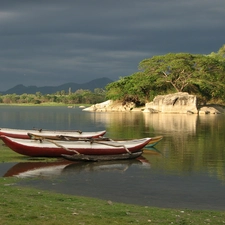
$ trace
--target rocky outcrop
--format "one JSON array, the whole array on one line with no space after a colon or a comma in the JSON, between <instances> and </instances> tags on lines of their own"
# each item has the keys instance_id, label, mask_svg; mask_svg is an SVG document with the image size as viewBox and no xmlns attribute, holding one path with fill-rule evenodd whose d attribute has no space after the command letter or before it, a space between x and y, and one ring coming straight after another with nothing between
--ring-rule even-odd
<instances>
[{"instance_id":1,"label":"rocky outcrop","mask_svg":"<svg viewBox=\"0 0 225 225\"><path fill-rule=\"evenodd\" d=\"M160 95L155 97L153 101L145 104L145 107L141 108L137 108L133 102L128 102L124 104L120 101L116 101L110 100L97 104L93 105L90 107L83 109L84 111L101 112L114 112L112 111L118 112L133 111L131 112L137 111L141 111L145 113L159 113L182 114L215 114L224 113L225 111L223 107L217 105L213 105L198 107L197 104L197 98L195 95L191 95L185 92L176 93L167 95Z\"/></svg>"},{"instance_id":2,"label":"rocky outcrop","mask_svg":"<svg viewBox=\"0 0 225 225\"><path fill-rule=\"evenodd\" d=\"M218 105L214 105L200 106L197 105L197 98L195 95L191 95L185 92L180 92L176 93L167 95L162 95L156 96L152 102L148 103L146 103L145 108L143 112L160 113L167 113L192 114L217 114L224 113L225 111L223 107Z\"/></svg>"},{"instance_id":3,"label":"rocky outcrop","mask_svg":"<svg viewBox=\"0 0 225 225\"><path fill-rule=\"evenodd\" d=\"M133 102L127 102L126 104L122 104L122 102L121 101L117 101L109 100L107 101L93 105L90 107L83 109L83 111L103 112L108 112L117 111L115 112L122 111L129 111L133 110L136 106Z\"/></svg>"},{"instance_id":4,"label":"rocky outcrop","mask_svg":"<svg viewBox=\"0 0 225 225\"><path fill-rule=\"evenodd\" d=\"M212 104L214 105L209 105L200 107L198 113L201 114L218 114L225 113L225 109L221 106L217 105Z\"/></svg>"},{"instance_id":5,"label":"rocky outcrop","mask_svg":"<svg viewBox=\"0 0 225 225\"><path fill-rule=\"evenodd\" d=\"M183 92L179 92L177 93L166 95L160 95L156 96L152 102L148 103L146 103L144 112L152 112L171 113L198 113L197 104L197 100L196 96L192 95L187 94L189 93Z\"/></svg>"}]
</instances>

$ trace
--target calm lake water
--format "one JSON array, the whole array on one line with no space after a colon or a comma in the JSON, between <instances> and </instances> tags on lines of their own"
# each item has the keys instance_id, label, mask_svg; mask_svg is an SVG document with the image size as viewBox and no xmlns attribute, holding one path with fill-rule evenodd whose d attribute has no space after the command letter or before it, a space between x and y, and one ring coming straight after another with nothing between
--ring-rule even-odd
<instances>
[{"instance_id":1,"label":"calm lake water","mask_svg":"<svg viewBox=\"0 0 225 225\"><path fill-rule=\"evenodd\" d=\"M27 163L0 163L0 176L16 176L21 177L21 185L31 185L36 187L74 195L81 195L100 198L106 200L150 206L197 209L206 209L225 210L225 115L189 115L153 114L138 112L120 112L100 113L86 112L78 108L54 107L32 107L0 106L0 127L28 129L33 127L47 129L64 129L90 131L107 129L107 137L114 139L151 137L163 135L164 139L156 145L154 150L146 150L141 160L122 161L103 163L77 163L66 161L60 161L56 163L35 163L31 160ZM28 179L33 177L37 179Z\"/></svg>"}]
</instances>

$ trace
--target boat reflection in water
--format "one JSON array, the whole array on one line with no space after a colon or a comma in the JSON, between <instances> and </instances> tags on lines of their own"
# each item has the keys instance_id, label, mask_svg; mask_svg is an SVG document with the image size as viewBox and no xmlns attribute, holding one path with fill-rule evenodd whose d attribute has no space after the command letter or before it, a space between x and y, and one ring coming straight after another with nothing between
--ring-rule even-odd
<instances>
[{"instance_id":1,"label":"boat reflection in water","mask_svg":"<svg viewBox=\"0 0 225 225\"><path fill-rule=\"evenodd\" d=\"M60 161L54 162L22 162L18 163L12 167L5 173L3 177L17 177L22 178L41 177L39 178L51 177L55 176L60 175L63 169L67 166L74 163L70 161L64 160Z\"/></svg>"},{"instance_id":2,"label":"boat reflection in water","mask_svg":"<svg viewBox=\"0 0 225 225\"><path fill-rule=\"evenodd\" d=\"M133 166L133 165L150 168L150 163L143 157L138 157L140 158L129 160L121 160L109 161L89 162L83 162L71 164L66 167L63 171L63 173L67 174L71 174L75 172L99 172L103 171L105 172L109 171L118 172L124 172L129 169L129 167Z\"/></svg>"},{"instance_id":3,"label":"boat reflection in water","mask_svg":"<svg viewBox=\"0 0 225 225\"><path fill-rule=\"evenodd\" d=\"M15 165L8 170L4 175L4 177L8 177L29 178L40 178L42 179L56 177L64 174L69 175L74 173L78 173L83 171L87 172L102 171L114 171L123 172L127 170L130 166L135 165L147 168L150 168L150 164L148 160L141 156L140 158L129 160L123 160L107 161L91 162L73 161L63 160L55 162L22 162Z\"/></svg>"}]
</instances>

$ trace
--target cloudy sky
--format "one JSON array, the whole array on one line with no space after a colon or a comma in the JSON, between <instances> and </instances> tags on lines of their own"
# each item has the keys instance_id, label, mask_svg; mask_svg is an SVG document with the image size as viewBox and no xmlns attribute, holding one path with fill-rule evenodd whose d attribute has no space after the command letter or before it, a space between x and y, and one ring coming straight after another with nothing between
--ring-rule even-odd
<instances>
[{"instance_id":1,"label":"cloudy sky","mask_svg":"<svg viewBox=\"0 0 225 225\"><path fill-rule=\"evenodd\" d=\"M10 0L6 1L0 0L0 91L8 90L18 84L42 86L55 86L69 82L82 83L90 81L96 78L107 77L113 80L117 80L121 77L127 76L138 71L138 65L141 60L157 55L162 55L172 52L184 52L206 54L218 51L225 42L225 0L122 0L118 1L112 0Z\"/></svg>"}]
</instances>

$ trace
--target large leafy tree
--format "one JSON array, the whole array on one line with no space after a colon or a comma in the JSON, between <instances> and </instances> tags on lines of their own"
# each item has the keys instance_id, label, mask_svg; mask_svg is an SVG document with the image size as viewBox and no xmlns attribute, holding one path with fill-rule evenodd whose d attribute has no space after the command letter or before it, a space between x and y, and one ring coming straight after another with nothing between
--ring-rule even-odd
<instances>
[{"instance_id":1,"label":"large leafy tree","mask_svg":"<svg viewBox=\"0 0 225 225\"><path fill-rule=\"evenodd\" d=\"M139 72L136 73L124 78L120 78L120 80L107 86L108 98L114 97L114 99L118 99L127 100L127 96L135 101L144 102L152 99L156 95L177 92L188 92L192 94L195 94L204 101L215 100L220 100L225 101L225 60L224 56L225 50L225 45L215 54L206 55L183 53L171 53L160 56L154 56L151 58L145 59L139 63Z\"/></svg>"},{"instance_id":2,"label":"large leafy tree","mask_svg":"<svg viewBox=\"0 0 225 225\"><path fill-rule=\"evenodd\" d=\"M175 91L179 92L183 91L185 87L189 84L191 76L193 73L193 69L194 71L192 64L193 56L190 54L173 54L171 53L166 55L160 56L155 56L151 58L141 61L139 65L139 69L142 70L145 75L146 76L150 78L148 79L154 80L157 87L165 90L169 88L168 84L172 85L172 86L175 90Z\"/></svg>"},{"instance_id":3,"label":"large leafy tree","mask_svg":"<svg viewBox=\"0 0 225 225\"><path fill-rule=\"evenodd\" d=\"M179 92L186 91L188 90L193 92L197 91L201 91L195 87L203 87L204 85L210 87L211 84L217 82L219 76L221 79L225 73L225 65L220 61L216 58L211 57L204 55L194 55L186 53L182 53L174 54L171 53L166 55L160 56L155 56L149 59L146 59L140 62L139 67L140 70L143 70L144 73L150 77L154 77L158 87L163 87L168 88L167 84L171 84L170 85L169 89L174 88L174 91Z\"/></svg>"}]
</instances>

